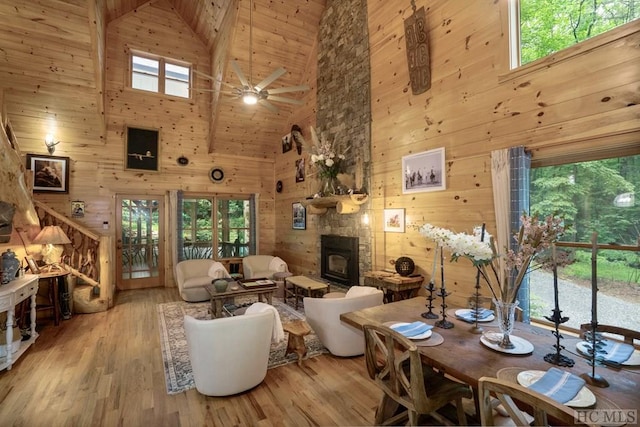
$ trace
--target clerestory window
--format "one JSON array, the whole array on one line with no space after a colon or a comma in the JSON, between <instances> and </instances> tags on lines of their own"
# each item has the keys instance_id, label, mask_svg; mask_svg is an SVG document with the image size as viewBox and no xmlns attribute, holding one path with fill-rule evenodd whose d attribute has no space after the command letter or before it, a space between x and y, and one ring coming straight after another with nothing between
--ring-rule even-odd
<instances>
[{"instance_id":1,"label":"clerestory window","mask_svg":"<svg viewBox=\"0 0 640 427\"><path fill-rule=\"evenodd\" d=\"M185 98L190 98L190 73L191 69L190 65L183 63L179 61L161 57L132 53L131 56L131 87L135 89Z\"/></svg>"}]
</instances>

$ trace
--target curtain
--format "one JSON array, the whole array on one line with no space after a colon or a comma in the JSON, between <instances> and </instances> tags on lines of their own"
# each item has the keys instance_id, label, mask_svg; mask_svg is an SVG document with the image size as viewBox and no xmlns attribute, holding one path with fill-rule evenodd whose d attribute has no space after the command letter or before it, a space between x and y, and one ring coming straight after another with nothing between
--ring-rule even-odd
<instances>
[{"instance_id":1,"label":"curtain","mask_svg":"<svg viewBox=\"0 0 640 427\"><path fill-rule=\"evenodd\" d=\"M183 199L183 192L180 190L172 190L169 195L170 211L173 215L170 215L170 226L171 230L176 230L171 235L170 243L172 260L174 266L179 262L185 259L183 247L184 245L182 223Z\"/></svg>"},{"instance_id":2,"label":"curtain","mask_svg":"<svg viewBox=\"0 0 640 427\"><path fill-rule=\"evenodd\" d=\"M259 193L253 193L250 198L250 233L249 250L249 254L252 255L258 254L258 250L259 244L258 240L259 232L259 222L258 213L259 197Z\"/></svg>"},{"instance_id":3,"label":"curtain","mask_svg":"<svg viewBox=\"0 0 640 427\"><path fill-rule=\"evenodd\" d=\"M510 214L511 235L520 229L520 216L525 212L529 214L530 184L530 171L531 159L529 154L526 152L523 146L509 148L510 178L511 207ZM522 284L517 297L523 310L523 321L528 323L530 318L530 296L529 275L527 274L523 279Z\"/></svg>"}]
</instances>

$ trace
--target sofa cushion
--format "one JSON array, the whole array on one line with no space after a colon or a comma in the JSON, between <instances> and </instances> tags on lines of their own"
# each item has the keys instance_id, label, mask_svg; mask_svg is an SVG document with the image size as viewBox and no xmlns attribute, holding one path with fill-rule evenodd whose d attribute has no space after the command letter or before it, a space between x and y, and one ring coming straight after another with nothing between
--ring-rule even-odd
<instances>
[{"instance_id":1,"label":"sofa cushion","mask_svg":"<svg viewBox=\"0 0 640 427\"><path fill-rule=\"evenodd\" d=\"M187 289L185 288L203 287L211 283L212 282L212 278L208 276L203 276L205 277L195 277L187 279L183 282L182 287L183 288Z\"/></svg>"}]
</instances>

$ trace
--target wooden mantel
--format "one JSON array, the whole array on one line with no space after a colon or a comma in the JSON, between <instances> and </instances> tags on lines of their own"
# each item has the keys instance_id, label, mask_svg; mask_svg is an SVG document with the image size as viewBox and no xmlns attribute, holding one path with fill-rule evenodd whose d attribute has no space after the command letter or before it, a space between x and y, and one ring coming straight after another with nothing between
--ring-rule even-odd
<instances>
[{"instance_id":1,"label":"wooden mantel","mask_svg":"<svg viewBox=\"0 0 640 427\"><path fill-rule=\"evenodd\" d=\"M307 213L312 214L323 214L327 212L327 209L335 207L338 214L347 214L359 212L361 205L367 202L369 196L366 194L352 194L350 195L338 195L308 199L304 200L300 202L307 208Z\"/></svg>"}]
</instances>

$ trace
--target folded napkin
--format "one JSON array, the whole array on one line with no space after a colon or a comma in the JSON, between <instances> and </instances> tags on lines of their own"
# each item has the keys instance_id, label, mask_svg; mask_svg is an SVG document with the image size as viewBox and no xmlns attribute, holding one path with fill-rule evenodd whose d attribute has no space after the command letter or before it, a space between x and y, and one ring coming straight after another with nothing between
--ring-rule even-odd
<instances>
[{"instance_id":1,"label":"folded napkin","mask_svg":"<svg viewBox=\"0 0 640 427\"><path fill-rule=\"evenodd\" d=\"M597 354L598 356L602 355L602 359L606 362L613 364L620 364L626 362L630 358L633 353L635 349L632 345L624 343L614 341L610 340L602 340L601 343L603 345Z\"/></svg>"},{"instance_id":2,"label":"folded napkin","mask_svg":"<svg viewBox=\"0 0 640 427\"><path fill-rule=\"evenodd\" d=\"M392 329L406 337L411 337L419 335L424 333L428 331L434 327L421 321L417 321L415 322L403 325L394 325L390 326Z\"/></svg>"},{"instance_id":3,"label":"folded napkin","mask_svg":"<svg viewBox=\"0 0 640 427\"><path fill-rule=\"evenodd\" d=\"M563 404L572 400L584 386L585 382L582 378L563 370L552 367L539 379L528 387L530 389L536 391Z\"/></svg>"},{"instance_id":4,"label":"folded napkin","mask_svg":"<svg viewBox=\"0 0 640 427\"><path fill-rule=\"evenodd\" d=\"M471 309L467 311L462 314L456 314L456 317L460 319L469 323L474 323L477 317L478 320L482 320L494 314L493 310L482 308L476 309L478 310Z\"/></svg>"}]
</instances>

